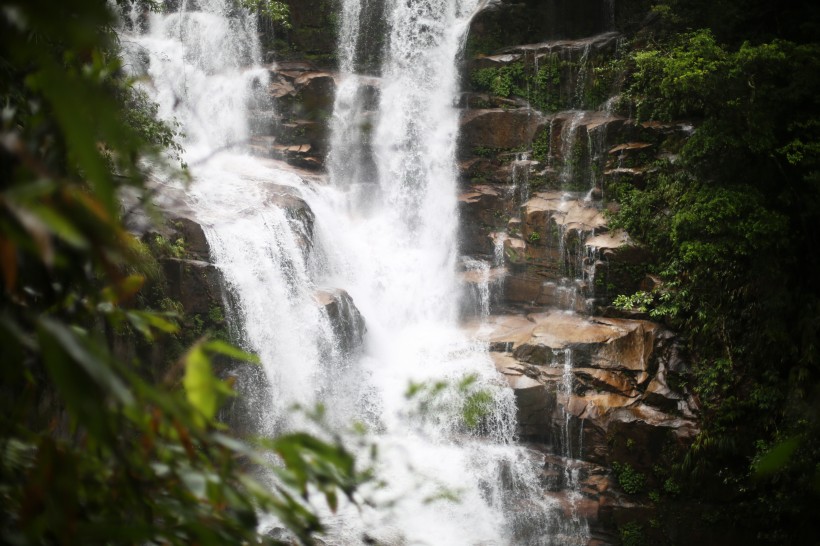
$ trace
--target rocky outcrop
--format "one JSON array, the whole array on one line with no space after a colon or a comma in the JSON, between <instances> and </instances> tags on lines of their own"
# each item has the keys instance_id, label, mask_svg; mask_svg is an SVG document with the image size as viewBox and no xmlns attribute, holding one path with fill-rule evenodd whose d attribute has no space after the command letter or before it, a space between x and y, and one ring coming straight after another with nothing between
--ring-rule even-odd
<instances>
[{"instance_id":1,"label":"rocky outcrop","mask_svg":"<svg viewBox=\"0 0 820 546\"><path fill-rule=\"evenodd\" d=\"M255 155L283 160L294 166L318 171L322 169L329 145L329 125L327 121L332 115L335 95L339 77L337 73L322 69L308 61L283 61L269 66L269 81L266 96L256 104L250 115L252 134L250 148ZM371 104L378 98L378 79L363 79L362 92L368 96L367 103Z\"/></svg>"},{"instance_id":2,"label":"rocky outcrop","mask_svg":"<svg viewBox=\"0 0 820 546\"><path fill-rule=\"evenodd\" d=\"M559 307L581 311L591 310L598 301L604 301L613 293L632 293L643 278L638 265L645 255L623 231L610 232L599 202L561 192L538 192L516 207L521 188L496 184L475 184L468 187L458 196L462 221L461 242L462 251L479 259L492 260L504 259L507 273L501 284L504 302Z\"/></svg>"},{"instance_id":3,"label":"rocky outcrop","mask_svg":"<svg viewBox=\"0 0 820 546\"><path fill-rule=\"evenodd\" d=\"M314 298L318 305L322 307L329 320L340 350L347 355L361 347L366 329L365 321L349 294L345 291L340 289L327 289L314 292Z\"/></svg>"},{"instance_id":4,"label":"rocky outcrop","mask_svg":"<svg viewBox=\"0 0 820 546\"><path fill-rule=\"evenodd\" d=\"M473 150L500 149L507 150L519 148L530 144L540 121L540 115L530 109L522 108L513 110L499 109L473 110L466 110L462 116L460 136L462 143L466 143Z\"/></svg>"},{"instance_id":5,"label":"rocky outcrop","mask_svg":"<svg viewBox=\"0 0 820 546\"><path fill-rule=\"evenodd\" d=\"M523 315L494 315L474 328L476 337L488 343L497 368L514 391L519 402L519 424L522 437L547 443L557 442L558 431L567 424L576 432L572 437L584 439L576 446L578 458L600 464L623 463L642 469L649 468L665 448L685 446L698 431L696 419L697 404L693 397L679 386L686 381L686 369L672 334L653 322L599 317L590 317L553 310ZM620 453L616 445L634 443L641 446L639 454Z\"/></svg>"},{"instance_id":6,"label":"rocky outcrop","mask_svg":"<svg viewBox=\"0 0 820 546\"><path fill-rule=\"evenodd\" d=\"M330 127L329 120L332 116L339 77L338 72L322 69L308 61L283 61L269 66L269 82L266 96L254 106L250 114L252 133L250 148L255 155L286 161L291 166L316 172L323 172L326 155L329 151ZM363 120L362 125L367 126L367 118L378 103L380 91L380 80L375 77L358 77L358 91L364 110L361 114Z\"/></svg>"},{"instance_id":7,"label":"rocky outcrop","mask_svg":"<svg viewBox=\"0 0 820 546\"><path fill-rule=\"evenodd\" d=\"M527 0L523 1L511 0L503 0L496 2L488 3L487 7L473 19L470 29L468 49L481 52L495 51L511 44L525 44L547 39L576 38L598 34L611 29L613 22L613 4L605 0Z\"/></svg>"}]
</instances>

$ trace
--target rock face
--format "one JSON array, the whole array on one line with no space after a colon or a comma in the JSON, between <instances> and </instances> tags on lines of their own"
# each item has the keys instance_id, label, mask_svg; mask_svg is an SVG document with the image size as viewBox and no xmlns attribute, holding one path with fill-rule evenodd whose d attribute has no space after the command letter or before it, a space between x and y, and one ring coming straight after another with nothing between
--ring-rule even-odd
<instances>
[{"instance_id":1,"label":"rock face","mask_svg":"<svg viewBox=\"0 0 820 546\"><path fill-rule=\"evenodd\" d=\"M475 110L466 110L461 119L461 142L470 144L474 148L480 148L509 149L524 146L531 143L541 117L536 113L526 108L511 110L497 109Z\"/></svg>"},{"instance_id":2,"label":"rock face","mask_svg":"<svg viewBox=\"0 0 820 546\"><path fill-rule=\"evenodd\" d=\"M602 0L551 0L547 1L527 0L523 2L510 0L503 0L490 4L486 9L475 17L471 25L470 38L490 49L499 49L509 45L530 43L543 39L574 38L598 34L611 28L613 16L610 3Z\"/></svg>"},{"instance_id":3,"label":"rock face","mask_svg":"<svg viewBox=\"0 0 820 546\"><path fill-rule=\"evenodd\" d=\"M488 342L499 372L508 380L519 401L519 420L522 438L552 443L555 432L569 414L572 427L583 427L584 437L578 458L602 464L613 462L609 441L613 434L628 438L652 439L649 443L641 442L643 456L649 461L660 454L666 440L682 443L692 439L698 430L695 418L696 404L691 395L669 386L680 382L683 367L672 334L652 322L600 317L589 317L554 310L526 315L493 315L480 326L474 326L478 339ZM567 384L562 392L561 382Z\"/></svg>"},{"instance_id":4,"label":"rock face","mask_svg":"<svg viewBox=\"0 0 820 546\"><path fill-rule=\"evenodd\" d=\"M332 113L337 74L317 67L312 63L304 61L283 61L269 66L269 82L266 95L255 104L250 116L252 135L250 149L257 155L283 160L295 166L315 170L321 169L328 149L329 128L326 121Z\"/></svg>"},{"instance_id":5,"label":"rock face","mask_svg":"<svg viewBox=\"0 0 820 546\"><path fill-rule=\"evenodd\" d=\"M658 507L647 499L646 490L662 490L668 475L658 471L689 447L698 432L698 401L686 388L690 372L672 333L638 313L613 309L613 297L659 286L659 281L644 271L645 254L626 232L608 227L608 212L618 208L611 198L619 184L642 185L656 158L674 156L691 129L681 124L638 123L617 110L617 100L606 100L615 90L617 76L606 72L617 52L620 38L605 21L626 21L623 10L598 20L545 31L536 38L527 32L538 25L536 18L526 26L520 21L530 4L501 2L474 20L465 71L472 89L461 96L462 126L459 143L461 246L465 263L483 262L488 275L464 275L465 286L483 286L490 314L466 324L476 338L489 346L496 368L516 394L520 437L542 453L546 493L571 517L581 517L591 526L591 544L619 544L619 526L656 517ZM548 2L552 9L563 9L561 2Z\"/></svg>"},{"instance_id":6,"label":"rock face","mask_svg":"<svg viewBox=\"0 0 820 546\"><path fill-rule=\"evenodd\" d=\"M250 112L250 124L252 131L250 146L252 152L256 155L284 161L294 167L310 170L314 173L323 172L325 159L329 150L330 127L339 75L336 71L321 68L309 61L282 61L268 66L269 80L267 92L259 99ZM360 92L364 110L361 114L363 127L369 131L370 123L369 117L378 104L380 91L380 80L376 77L360 77Z\"/></svg>"},{"instance_id":7,"label":"rock face","mask_svg":"<svg viewBox=\"0 0 820 546\"><path fill-rule=\"evenodd\" d=\"M681 453L698 433L696 400L679 385L687 374L673 335L653 322L589 316L550 309L537 313L491 316L468 326L478 340L487 342L497 369L517 396L519 436L543 453L546 496L554 499L569 517L580 517L589 525L594 537L590 544L618 544L617 525L657 516L655 505L639 494L648 488L662 489L665 474L658 470L670 453Z\"/></svg>"}]
</instances>

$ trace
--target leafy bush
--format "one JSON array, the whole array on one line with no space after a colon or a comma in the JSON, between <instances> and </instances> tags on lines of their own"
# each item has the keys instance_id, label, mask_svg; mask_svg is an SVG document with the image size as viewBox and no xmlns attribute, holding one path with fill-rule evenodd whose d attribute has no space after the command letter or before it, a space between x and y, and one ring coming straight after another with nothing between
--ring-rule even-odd
<instances>
[{"instance_id":1,"label":"leafy bush","mask_svg":"<svg viewBox=\"0 0 820 546\"><path fill-rule=\"evenodd\" d=\"M12 544L276 544L277 540L257 535L258 513L274 514L299 542L307 545L323 527L307 497L316 491L334 511L341 496L353 502L357 485L368 478L336 435L327 432L324 440L298 433L258 442L235 439L215 418L221 403L234 394L230 384L214 374L213 357L253 362L257 359L220 341L199 339L166 369L165 377L152 377L146 363L120 358L114 349L117 334L128 327L147 342L179 330L172 312L155 312L138 306L147 271L159 272L148 251L125 230L118 195L127 186L146 199L145 164L163 164L169 147L178 151L174 128L155 120L156 107L122 78L108 4L96 0L30 1L4 5L0 13L0 86L4 99L0 135L0 447L0 542ZM254 476L264 468L275 479L275 488L263 487ZM171 254L183 251L179 244L169 244ZM166 302L169 311L177 310L174 302Z\"/></svg>"},{"instance_id":2,"label":"leafy bush","mask_svg":"<svg viewBox=\"0 0 820 546\"><path fill-rule=\"evenodd\" d=\"M646 543L643 528L638 522L633 521L625 524L619 527L619 537L621 546L642 546Z\"/></svg>"},{"instance_id":3,"label":"leafy bush","mask_svg":"<svg viewBox=\"0 0 820 546\"><path fill-rule=\"evenodd\" d=\"M647 478L641 473L636 471L630 464L614 462L612 466L615 471L619 484L625 493L632 495L636 495L643 492Z\"/></svg>"},{"instance_id":4,"label":"leafy bush","mask_svg":"<svg viewBox=\"0 0 820 546\"><path fill-rule=\"evenodd\" d=\"M641 293L618 299L619 304L647 309L686 336L687 350L695 364L694 385L702 405L703 429L684 462L695 490L708 497L733 498L736 525L758 528L760 540L799 543L814 532L803 522L820 495L820 418L820 354L820 326L816 319L820 303L820 262L814 258L815 227L820 221L820 144L820 43L816 40L817 16L807 5L773 15L756 2L742 0L722 2L660 0L655 11L662 16L654 28L644 30L645 47L632 53L625 95L640 118L671 122L686 118L695 125L676 160L656 164L639 188L625 183L614 188L620 207L610 226L624 228L651 256L650 270L663 280L663 292L652 299ZM765 460L770 453L777 469L762 475L755 471L754 461ZM752 28L737 21L754 21Z\"/></svg>"}]
</instances>

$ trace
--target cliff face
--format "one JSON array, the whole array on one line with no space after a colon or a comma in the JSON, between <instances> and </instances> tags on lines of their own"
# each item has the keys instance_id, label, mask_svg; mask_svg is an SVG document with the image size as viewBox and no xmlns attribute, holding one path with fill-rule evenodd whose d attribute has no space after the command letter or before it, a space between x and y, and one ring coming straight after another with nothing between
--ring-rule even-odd
<instances>
[{"instance_id":1,"label":"cliff face","mask_svg":"<svg viewBox=\"0 0 820 546\"><path fill-rule=\"evenodd\" d=\"M458 157L464 191L461 196L462 252L471 260L493 264L487 275L465 272L465 281L478 295L481 282L489 286L490 314L476 330L489 345L497 367L517 394L521 438L546 447L547 489L586 518L597 541L616 542L636 527L653 540L680 540L684 532L660 515L669 507L676 487L668 472L673 460L687 449L698 432L698 401L686 388L690 369L673 333L638 312L625 312L610 305L616 296L654 287L658 281L643 269L644 251L633 243L628 233L609 229L607 212L619 206L611 199L613 184L640 184L655 159L675 155L691 130L689 126L640 123L617 108L621 65L628 34L647 12L600 1L575 3L552 2L496 3L474 19L465 57L462 126ZM663 532L644 524L651 518L663 519ZM558 469L577 468L575 483ZM566 501L572 489L581 492L580 500Z\"/></svg>"}]
</instances>

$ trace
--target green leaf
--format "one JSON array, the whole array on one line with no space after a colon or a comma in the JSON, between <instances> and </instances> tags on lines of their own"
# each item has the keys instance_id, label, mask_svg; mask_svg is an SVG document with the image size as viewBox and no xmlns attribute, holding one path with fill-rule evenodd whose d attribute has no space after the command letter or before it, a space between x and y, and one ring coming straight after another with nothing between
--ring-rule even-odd
<instances>
[{"instance_id":1,"label":"green leaf","mask_svg":"<svg viewBox=\"0 0 820 546\"><path fill-rule=\"evenodd\" d=\"M82 233L67 219L59 213L53 207L41 206L32 206L28 207L29 211L39 219L42 223L48 227L53 234L75 248L83 250L89 247L88 241Z\"/></svg>"},{"instance_id":2,"label":"green leaf","mask_svg":"<svg viewBox=\"0 0 820 546\"><path fill-rule=\"evenodd\" d=\"M776 445L758 460L754 466L755 474L759 477L768 476L773 474L784 468L799 445L800 442L798 438L790 438Z\"/></svg>"},{"instance_id":3,"label":"green leaf","mask_svg":"<svg viewBox=\"0 0 820 546\"><path fill-rule=\"evenodd\" d=\"M90 342L85 334L49 317L44 317L39 320L39 328L42 339L55 342L64 353L68 357L81 367L84 372L105 392L112 395L123 404L128 405L134 402L134 398L128 387L116 373L111 365L107 360L109 355L102 353L101 347ZM57 355L52 360L53 368L62 364L56 360L63 360Z\"/></svg>"},{"instance_id":4,"label":"green leaf","mask_svg":"<svg viewBox=\"0 0 820 546\"><path fill-rule=\"evenodd\" d=\"M132 326L145 336L149 340L153 340L153 333L152 328L163 332L172 334L178 332L179 328L177 324L168 320L160 314L152 311L140 311L130 310L125 313Z\"/></svg>"},{"instance_id":5,"label":"green leaf","mask_svg":"<svg viewBox=\"0 0 820 546\"><path fill-rule=\"evenodd\" d=\"M241 350L230 344L220 340L209 340L203 344L203 348L211 352L217 353L231 358L256 364L261 363L258 356Z\"/></svg>"},{"instance_id":6,"label":"green leaf","mask_svg":"<svg viewBox=\"0 0 820 546\"><path fill-rule=\"evenodd\" d=\"M213 376L210 360L200 344L193 347L187 354L185 358L186 370L183 383L189 403L201 413L207 421L212 420L218 408L218 392L216 387L217 379Z\"/></svg>"}]
</instances>

